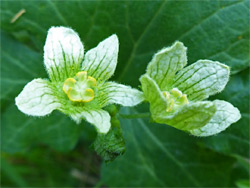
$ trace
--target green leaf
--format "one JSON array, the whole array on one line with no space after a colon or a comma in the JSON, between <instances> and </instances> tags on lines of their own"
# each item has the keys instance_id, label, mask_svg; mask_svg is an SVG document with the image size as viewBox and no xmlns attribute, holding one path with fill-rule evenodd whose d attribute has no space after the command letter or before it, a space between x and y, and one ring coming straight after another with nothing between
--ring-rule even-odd
<instances>
[{"instance_id":1,"label":"green leaf","mask_svg":"<svg viewBox=\"0 0 250 188\"><path fill-rule=\"evenodd\" d=\"M237 187L240 188L246 188L250 187L250 182L247 178L246 180L240 180L236 182Z\"/></svg>"},{"instance_id":2,"label":"green leaf","mask_svg":"<svg viewBox=\"0 0 250 188\"><path fill-rule=\"evenodd\" d=\"M222 100L226 100L238 108L241 113L241 119L236 123L232 125L225 131L221 133L216 136L210 137L204 139L205 145L217 151L225 154L234 155L236 154L250 159L249 150L250 143L249 138L249 125L250 121L249 96L250 91L249 76L249 69L246 69L239 74L232 76L228 84L225 89L222 93L212 98L217 98Z\"/></svg>"},{"instance_id":3,"label":"green leaf","mask_svg":"<svg viewBox=\"0 0 250 188\"><path fill-rule=\"evenodd\" d=\"M1 45L5 47L1 49L1 105L1 109L8 105L9 101L13 104L14 99L17 95L23 89L24 85L32 80L37 77L46 77L46 72L44 71L44 67L42 63L41 64L42 59L42 55L30 49L26 46L18 42L9 36L11 35L1 31Z\"/></svg>"},{"instance_id":4,"label":"green leaf","mask_svg":"<svg viewBox=\"0 0 250 188\"><path fill-rule=\"evenodd\" d=\"M115 161L109 164L104 164L102 167L102 183L111 187L120 187L124 186L129 187L209 187L230 187L230 176L231 166L234 161L232 158L224 156L207 149L202 148L197 145L198 138L191 137L185 133L164 125L147 123L149 120L136 119L132 120L121 120L121 123L126 144L126 153ZM127 110L122 113L139 113L133 110Z\"/></svg>"},{"instance_id":5,"label":"green leaf","mask_svg":"<svg viewBox=\"0 0 250 188\"><path fill-rule=\"evenodd\" d=\"M3 159L5 158L1 156L1 169L0 167L2 175L4 176L4 175L10 179L11 179L12 182L19 187L26 187L27 185L24 180L17 171L14 166L10 164L7 160Z\"/></svg>"},{"instance_id":6,"label":"green leaf","mask_svg":"<svg viewBox=\"0 0 250 188\"><path fill-rule=\"evenodd\" d=\"M82 126L78 126L71 120L64 115L57 112L51 114L49 117L39 118L30 117L23 114L12 104L2 115L1 122L1 132L4 133L1 137L1 149L2 151L14 153L14 152L27 151L30 147L35 146L39 144L47 144L51 147L56 149L60 151L65 151L70 150L74 147L78 140L81 132Z\"/></svg>"},{"instance_id":7,"label":"green leaf","mask_svg":"<svg viewBox=\"0 0 250 188\"><path fill-rule=\"evenodd\" d=\"M146 4L140 1L134 2L103 2L99 1L87 2L69 1L59 2L58 1L45 1L35 2L19 1L14 3L11 1L3 1L1 5L1 26L4 30L9 32L19 40L23 40L21 31L27 32L29 36L26 44L34 44L33 48L37 49L41 52L43 47L48 29L52 26L58 25L69 26L79 33L81 39L85 42L85 46L89 49L96 46L98 42L115 32L119 38L120 46L119 61L114 79L118 79L123 82L136 87L139 83L138 79L145 71L147 65L155 52L165 46L169 46L177 40L183 42L189 49L188 54L190 63L197 61L199 59L209 59L218 61L226 64L230 66L233 73L238 72L248 66L249 58L249 25L248 21L249 13L249 5L248 0L238 1L222 1L216 0L208 3L203 1L152 1ZM27 11L15 23L9 24L12 18L22 7ZM135 66L141 69L134 69Z\"/></svg>"},{"instance_id":8,"label":"green leaf","mask_svg":"<svg viewBox=\"0 0 250 188\"><path fill-rule=\"evenodd\" d=\"M131 129L124 132L129 147L125 155L133 159L120 164L123 168L113 168L106 175L111 179L119 169L119 177L109 181L127 186L129 181L141 187L143 182L154 187L162 182L170 187L187 185L192 187L188 176L195 177L208 186L220 186L228 187L228 178L235 178L228 173L231 163L227 157L203 148L204 145L214 150L229 155L238 154L249 158L249 117L248 104L249 92L248 71L240 72L249 66L249 0L223 1L151 1L146 3L142 1L59 1L21 1L1 1L1 29L6 34L1 36L1 103L2 115L8 106L14 106L14 99L24 86L28 82L35 78L47 78L43 65L43 49L48 29L52 26L69 26L79 33L86 49L90 49L96 46L100 41L114 33L119 37L119 60L113 80L135 87L139 85L139 76L144 74L148 63L159 49L169 46L178 40L184 43L188 48L189 63L195 62L199 59L209 59L227 64L231 69L231 73L235 74L232 78L224 92L217 96L222 100L228 100L242 112L242 119L223 132L216 136L203 139L193 137L167 126L155 125L148 127L159 141L155 143L150 136L145 135L144 129L138 128L137 123L129 124ZM163 152L166 148L182 165L192 169L187 174L183 173L182 168L175 163ZM23 7L27 11L12 24L11 20ZM14 134L20 123L5 138ZM5 124L2 132L12 124ZM15 118L22 113L16 110ZM70 121L69 127L73 128L75 124ZM135 148L135 152L129 153L130 148ZM46 119L37 119L43 124ZM28 73L23 67L30 67ZM16 142L23 142L26 136ZM25 117L35 124L36 119L31 121L29 117ZM135 155L139 149L141 156ZM56 120L47 126L52 127ZM195 143L201 144L199 148ZM63 177L69 175L64 173ZM88 132L83 131L88 136ZM16 147L16 152L20 147ZM156 150L161 152L151 152Z\"/></svg>"},{"instance_id":9,"label":"green leaf","mask_svg":"<svg viewBox=\"0 0 250 188\"><path fill-rule=\"evenodd\" d=\"M174 80L172 87L176 87L184 93L187 94L188 99L192 101L196 101L203 100L209 97L209 95L213 95L217 93L222 91L226 85L229 79L229 67L225 65L218 62L214 62L209 60L199 60L199 61L179 71Z\"/></svg>"},{"instance_id":10,"label":"green leaf","mask_svg":"<svg viewBox=\"0 0 250 188\"><path fill-rule=\"evenodd\" d=\"M155 80L161 90L164 91L171 89L170 86L172 85L173 79L175 76L176 72L182 69L187 63L187 59L186 52L187 48L180 42L175 42L171 47L165 48L156 53L151 61L148 65L146 73L153 79Z\"/></svg>"},{"instance_id":11,"label":"green leaf","mask_svg":"<svg viewBox=\"0 0 250 188\"><path fill-rule=\"evenodd\" d=\"M17 108L14 102L18 93L20 93L24 86L26 84L34 78L39 77L47 77L46 72L44 69L42 61L43 61L42 55L34 51L14 40L5 32L1 32L1 44L5 46L4 50L1 51L1 75L1 87L2 91L1 100L1 125L1 132L3 132L1 139L1 150L7 152L15 152L26 151L33 146L41 143L49 145L51 147L61 151L70 150L75 146L81 132L82 126L78 126L71 120L64 115L57 112L53 113L49 117L39 118L30 117L23 114Z\"/></svg>"}]
</instances>

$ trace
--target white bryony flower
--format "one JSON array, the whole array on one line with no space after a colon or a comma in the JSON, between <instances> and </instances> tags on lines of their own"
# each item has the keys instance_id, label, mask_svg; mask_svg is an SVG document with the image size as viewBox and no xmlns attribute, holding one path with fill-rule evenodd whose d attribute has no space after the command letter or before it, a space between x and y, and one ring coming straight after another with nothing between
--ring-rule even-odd
<instances>
[{"instance_id":1,"label":"white bryony flower","mask_svg":"<svg viewBox=\"0 0 250 188\"><path fill-rule=\"evenodd\" d=\"M56 109L68 115L78 123L83 119L94 125L100 133L107 133L111 126L109 113L101 108L113 103L125 106L133 106L138 104L144 100L142 92L127 86L113 82L107 81L114 73L117 64L118 50L118 39L116 35L111 36L98 44L98 46L90 50L84 55L84 47L77 33L70 28L60 27L53 27L49 29L44 49L44 64L50 79L51 80L38 78L33 80L26 85L21 93L16 98L16 104L19 110L26 114L34 116L44 116L49 114Z\"/></svg>"},{"instance_id":2,"label":"white bryony flower","mask_svg":"<svg viewBox=\"0 0 250 188\"><path fill-rule=\"evenodd\" d=\"M163 49L157 53L147 67L146 74L142 75L140 79L145 97L150 104L150 110L154 121L158 123L167 124L181 130L186 131L196 136L208 136L219 133L224 130L233 123L239 120L241 116L239 110L229 103L223 100L205 101L208 97L222 91L227 83L229 79L230 70L229 67L218 62L207 60L200 60L189 66L185 67L187 63L186 48L181 42L176 42L171 47Z\"/></svg>"}]
</instances>

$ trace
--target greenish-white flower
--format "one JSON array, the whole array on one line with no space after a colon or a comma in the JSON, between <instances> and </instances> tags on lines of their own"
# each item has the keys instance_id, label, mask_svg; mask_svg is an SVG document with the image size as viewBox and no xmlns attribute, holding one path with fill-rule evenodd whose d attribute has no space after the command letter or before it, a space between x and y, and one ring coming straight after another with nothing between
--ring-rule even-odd
<instances>
[{"instance_id":1,"label":"greenish-white flower","mask_svg":"<svg viewBox=\"0 0 250 188\"><path fill-rule=\"evenodd\" d=\"M48 32L47 38L44 48L44 64L50 79L45 79L37 78L27 84L22 91L16 98L16 104L20 111L26 114L34 116L44 116L49 114L56 109L68 115L78 123L83 119L96 126L97 130L101 133L107 133L111 127L109 113L101 108L113 103L125 106L134 106L144 100L142 92L127 86L113 82L107 81L114 73L117 64L118 50L118 39L116 35L111 36L98 44L98 46L90 50L84 55L84 47L77 33L70 28L60 27L52 27Z\"/></svg>"},{"instance_id":2,"label":"greenish-white flower","mask_svg":"<svg viewBox=\"0 0 250 188\"><path fill-rule=\"evenodd\" d=\"M171 47L163 49L157 53L147 67L146 74L142 75L140 79L145 97L150 104L150 111L155 122L171 125L175 128L189 132L194 135L199 136L209 136L220 132L224 130L233 123L239 120L241 116L239 110L229 103L222 100L208 101L204 100L210 96L222 91L227 83L229 79L230 70L229 67L218 62L207 60L200 60L190 66L184 67L187 63L186 48L181 42L176 42Z\"/></svg>"}]
</instances>

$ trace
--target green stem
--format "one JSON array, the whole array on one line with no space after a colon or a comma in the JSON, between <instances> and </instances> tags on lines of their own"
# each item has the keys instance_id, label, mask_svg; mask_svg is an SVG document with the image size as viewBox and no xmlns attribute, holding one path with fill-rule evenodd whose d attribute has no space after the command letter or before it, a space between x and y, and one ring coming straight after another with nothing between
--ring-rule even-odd
<instances>
[{"instance_id":1,"label":"green stem","mask_svg":"<svg viewBox=\"0 0 250 188\"><path fill-rule=\"evenodd\" d=\"M132 114L120 114L119 112L119 116L122 118L127 119L131 119L144 118L148 118L152 115L148 112L146 113Z\"/></svg>"}]
</instances>

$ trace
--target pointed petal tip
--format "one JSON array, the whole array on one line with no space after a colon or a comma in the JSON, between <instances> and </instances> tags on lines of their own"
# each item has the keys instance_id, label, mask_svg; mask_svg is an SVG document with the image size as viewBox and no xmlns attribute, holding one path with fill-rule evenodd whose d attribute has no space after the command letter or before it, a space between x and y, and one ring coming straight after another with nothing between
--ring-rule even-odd
<instances>
[{"instance_id":1,"label":"pointed petal tip","mask_svg":"<svg viewBox=\"0 0 250 188\"><path fill-rule=\"evenodd\" d=\"M110 36L111 37L115 38L113 39L118 39L117 33L116 35L115 33Z\"/></svg>"},{"instance_id":2,"label":"pointed petal tip","mask_svg":"<svg viewBox=\"0 0 250 188\"><path fill-rule=\"evenodd\" d=\"M187 49L188 48L184 45L185 44L180 41L175 41L175 43L170 47L173 48L178 48L182 49L186 51Z\"/></svg>"},{"instance_id":3,"label":"pointed petal tip","mask_svg":"<svg viewBox=\"0 0 250 188\"><path fill-rule=\"evenodd\" d=\"M172 45L174 46L182 46L186 48L184 44L185 43L183 43L180 41L175 41L176 42Z\"/></svg>"},{"instance_id":4,"label":"pointed petal tip","mask_svg":"<svg viewBox=\"0 0 250 188\"><path fill-rule=\"evenodd\" d=\"M113 44L117 44L118 47L119 41L118 36L115 34L113 34L107 38L108 40L112 41Z\"/></svg>"},{"instance_id":5,"label":"pointed petal tip","mask_svg":"<svg viewBox=\"0 0 250 188\"><path fill-rule=\"evenodd\" d=\"M241 119L241 117L242 117L240 112L238 108L233 106L231 103L233 109L235 110L233 111L235 115L235 118L233 123L235 123Z\"/></svg>"},{"instance_id":6,"label":"pointed petal tip","mask_svg":"<svg viewBox=\"0 0 250 188\"><path fill-rule=\"evenodd\" d=\"M15 96L15 104L20 111L22 111L19 107L20 105L19 100L20 102L19 97L20 99L19 95L20 97L20 93L16 98Z\"/></svg>"},{"instance_id":7,"label":"pointed petal tip","mask_svg":"<svg viewBox=\"0 0 250 188\"><path fill-rule=\"evenodd\" d=\"M98 80L102 80L103 81L109 79L114 73L116 68L118 56L119 48L119 44L117 36L114 34L101 41L95 48L90 49L87 53L86 53L84 61L82 64L84 71L85 69L88 73L90 77L91 76Z\"/></svg>"},{"instance_id":8,"label":"pointed petal tip","mask_svg":"<svg viewBox=\"0 0 250 188\"><path fill-rule=\"evenodd\" d=\"M177 53L185 53L186 56L187 47L186 47L183 43L179 41L175 41L171 46L165 47L157 52L155 55L166 54L164 53L169 53L170 51L177 50Z\"/></svg>"}]
</instances>

